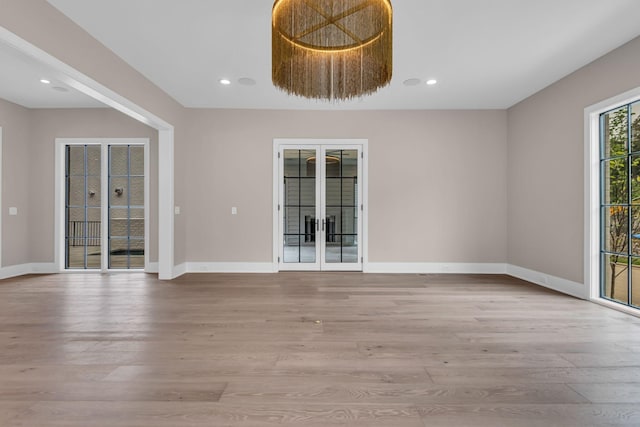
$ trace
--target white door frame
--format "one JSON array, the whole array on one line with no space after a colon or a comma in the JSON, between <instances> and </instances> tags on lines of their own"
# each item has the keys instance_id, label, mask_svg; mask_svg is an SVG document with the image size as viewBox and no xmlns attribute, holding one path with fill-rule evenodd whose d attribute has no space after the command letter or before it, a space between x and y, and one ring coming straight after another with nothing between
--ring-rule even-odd
<instances>
[{"instance_id":1,"label":"white door frame","mask_svg":"<svg viewBox=\"0 0 640 427\"><path fill-rule=\"evenodd\" d=\"M285 149L315 149L320 147L319 157L323 158L327 149L360 149L361 157L358 163L358 176L361 181L361 191L358 196L361 208L359 212L358 231L360 241L359 250L360 263L362 271L366 271L368 260L368 139L285 139L279 138L273 140L273 204L272 208L273 216L272 245L273 244L272 254L273 272L280 271L280 260L282 255L281 240L281 229L283 209L278 209L281 202L280 198L282 187L280 176L281 160L278 154ZM354 268L348 264L332 263L327 264L324 260L325 255L318 244L315 249L320 252L320 257L316 257L317 268L329 271L350 270ZM323 191L321 195L321 206L316 206L317 213L316 218L324 218L324 208L326 196ZM306 264L300 264L305 267L287 266L287 270L304 269L309 269L310 265ZM320 179L316 181L316 192L326 173L322 167ZM322 212L317 211L322 208Z\"/></svg>"},{"instance_id":2,"label":"white door frame","mask_svg":"<svg viewBox=\"0 0 640 427\"><path fill-rule=\"evenodd\" d=\"M59 272L98 272L131 271L127 269L108 269L108 252L108 209L105 205L109 199L108 171L109 166L108 162L109 158L108 151L109 146L126 145L138 145L144 147L144 234L145 240L144 271L149 272L149 167L149 138L56 138L55 143L55 262ZM65 269L65 202L66 198L65 173L66 169L65 148L74 145L90 145L101 146L101 199L102 203L101 210L101 269Z\"/></svg>"},{"instance_id":3,"label":"white door frame","mask_svg":"<svg viewBox=\"0 0 640 427\"><path fill-rule=\"evenodd\" d=\"M3 243L2 237L3 211L2 196L3 198L2 191L3 176L2 173L2 154L3 150L2 141L2 128L0 125L0 272L3 264L2 261L2 249Z\"/></svg>"}]
</instances>

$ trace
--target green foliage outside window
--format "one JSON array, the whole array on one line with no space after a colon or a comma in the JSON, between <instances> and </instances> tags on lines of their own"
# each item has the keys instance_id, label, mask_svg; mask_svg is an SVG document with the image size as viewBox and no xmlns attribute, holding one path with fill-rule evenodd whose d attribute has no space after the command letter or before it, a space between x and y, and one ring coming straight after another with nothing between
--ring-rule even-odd
<instances>
[{"instance_id":1,"label":"green foliage outside window","mask_svg":"<svg viewBox=\"0 0 640 427\"><path fill-rule=\"evenodd\" d=\"M604 250L613 254L609 257L610 263L610 275L611 291L610 298L615 299L616 293L616 278L627 270L630 256L636 255L640 256L640 114L640 102L631 108L626 106L604 115L603 120L604 132L603 154L603 194L605 234ZM639 261L632 259L632 265L636 265ZM629 123L631 128L629 133Z\"/></svg>"}]
</instances>

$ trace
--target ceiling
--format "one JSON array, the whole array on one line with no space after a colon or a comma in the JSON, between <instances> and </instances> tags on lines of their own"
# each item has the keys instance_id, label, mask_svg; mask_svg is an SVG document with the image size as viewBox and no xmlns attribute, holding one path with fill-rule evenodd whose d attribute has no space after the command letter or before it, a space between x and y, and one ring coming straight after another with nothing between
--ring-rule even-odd
<instances>
[{"instance_id":1,"label":"ceiling","mask_svg":"<svg viewBox=\"0 0 640 427\"><path fill-rule=\"evenodd\" d=\"M345 102L314 101L288 96L274 88L271 82L271 0L47 0L53 5L183 105L198 108L309 109L500 109L507 108L628 41L640 35L640 0L392 0L394 11L394 68L392 83L371 96ZM255 80L254 86L237 83L243 77ZM409 79L420 79L420 84L413 86L402 84ZM225 87L218 83L224 77L233 83ZM429 87L424 82L433 78L439 83Z\"/></svg>"},{"instance_id":2,"label":"ceiling","mask_svg":"<svg viewBox=\"0 0 640 427\"><path fill-rule=\"evenodd\" d=\"M80 108L105 107L105 105L94 99L77 91L66 84L61 79L57 78L58 74L36 60L3 43L0 43L0 90L0 98L28 108ZM49 84L41 83L42 78L48 80Z\"/></svg>"}]
</instances>

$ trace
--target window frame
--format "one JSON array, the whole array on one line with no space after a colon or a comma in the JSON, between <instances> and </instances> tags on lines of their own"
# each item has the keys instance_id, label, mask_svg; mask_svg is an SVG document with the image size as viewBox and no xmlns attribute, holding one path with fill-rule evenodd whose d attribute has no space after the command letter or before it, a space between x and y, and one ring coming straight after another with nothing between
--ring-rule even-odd
<instances>
[{"instance_id":1,"label":"window frame","mask_svg":"<svg viewBox=\"0 0 640 427\"><path fill-rule=\"evenodd\" d=\"M584 243L584 267L585 297L591 301L635 316L640 317L640 310L605 298L601 298L602 269L601 262L602 223L601 204L602 191L601 148L602 128L601 115L627 105L633 104L640 101L640 86L628 91L584 108Z\"/></svg>"}]
</instances>

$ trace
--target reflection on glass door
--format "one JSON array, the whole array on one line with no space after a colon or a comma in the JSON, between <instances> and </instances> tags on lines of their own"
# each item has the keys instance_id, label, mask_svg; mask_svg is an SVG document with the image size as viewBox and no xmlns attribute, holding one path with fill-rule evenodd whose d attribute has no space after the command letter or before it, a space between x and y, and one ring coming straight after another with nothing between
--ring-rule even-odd
<instances>
[{"instance_id":1,"label":"reflection on glass door","mask_svg":"<svg viewBox=\"0 0 640 427\"><path fill-rule=\"evenodd\" d=\"M65 160L65 236L65 258L64 265L66 269L144 269L145 262L145 146L141 144L109 144L97 142L83 145L68 144L64 146Z\"/></svg>"},{"instance_id":2,"label":"reflection on glass door","mask_svg":"<svg viewBox=\"0 0 640 427\"><path fill-rule=\"evenodd\" d=\"M325 263L358 263L358 150L325 150L325 212L323 216L325 223L325 246L324 259Z\"/></svg>"},{"instance_id":3,"label":"reflection on glass door","mask_svg":"<svg viewBox=\"0 0 640 427\"><path fill-rule=\"evenodd\" d=\"M290 146L279 151L280 167L280 270L362 270L362 253L360 245L361 221L359 217L362 208L360 183L361 167L360 157L361 147L355 146Z\"/></svg>"},{"instance_id":4,"label":"reflection on glass door","mask_svg":"<svg viewBox=\"0 0 640 427\"><path fill-rule=\"evenodd\" d=\"M285 149L282 154L283 160L283 191L284 195L283 212L283 262L287 264L319 265L319 258L317 233L319 229L317 194L316 188L318 184L315 161L317 150L313 149Z\"/></svg>"}]
</instances>

